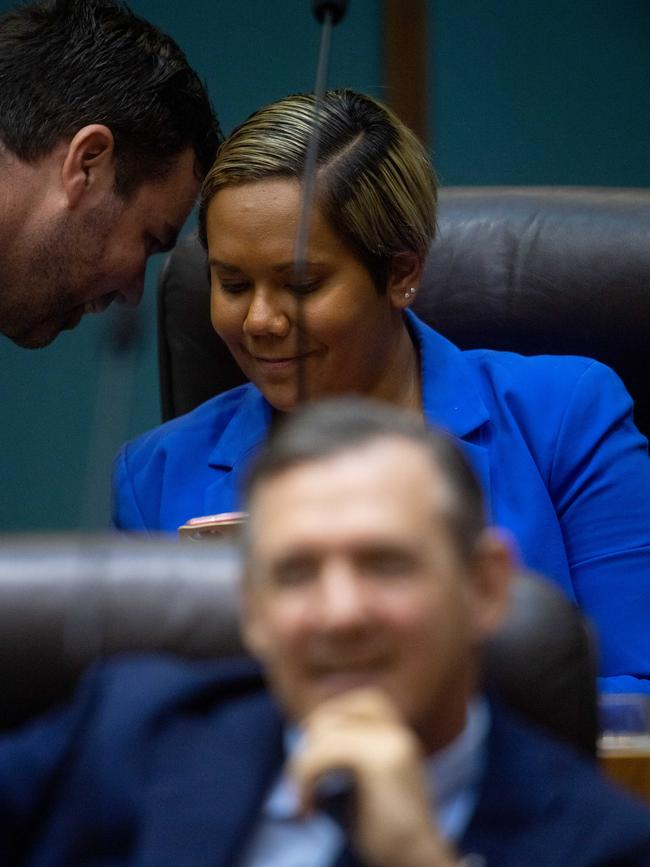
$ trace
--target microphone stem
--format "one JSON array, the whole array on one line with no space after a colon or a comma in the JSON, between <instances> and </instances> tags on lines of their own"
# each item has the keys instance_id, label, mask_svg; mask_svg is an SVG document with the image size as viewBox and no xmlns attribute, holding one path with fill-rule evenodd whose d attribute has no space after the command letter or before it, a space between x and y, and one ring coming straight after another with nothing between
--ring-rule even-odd
<instances>
[{"instance_id":1,"label":"microphone stem","mask_svg":"<svg viewBox=\"0 0 650 867\"><path fill-rule=\"evenodd\" d=\"M333 19L333 12L327 8L323 19L316 79L313 118L313 132L308 144L303 175L301 205L294 253L295 283L300 287L306 276L306 259L315 189L317 156L320 139L320 118L327 77ZM304 296L298 292L296 299L296 353L298 358L297 367L297 403L301 403L308 399L304 356L307 349L304 328Z\"/></svg>"}]
</instances>

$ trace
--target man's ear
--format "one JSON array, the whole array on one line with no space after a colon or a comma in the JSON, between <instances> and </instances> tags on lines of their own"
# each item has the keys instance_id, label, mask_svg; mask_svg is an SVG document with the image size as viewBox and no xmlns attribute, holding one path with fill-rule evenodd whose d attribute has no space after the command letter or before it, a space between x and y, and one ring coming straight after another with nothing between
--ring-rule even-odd
<instances>
[{"instance_id":1,"label":"man's ear","mask_svg":"<svg viewBox=\"0 0 650 867\"><path fill-rule=\"evenodd\" d=\"M503 535L496 528L488 528L481 534L473 556L473 575L470 582L471 586L475 640L479 644L499 629L505 620L510 610L512 585L514 577L514 565L510 547Z\"/></svg>"},{"instance_id":2,"label":"man's ear","mask_svg":"<svg viewBox=\"0 0 650 867\"><path fill-rule=\"evenodd\" d=\"M401 310L409 306L414 299L418 289L423 269L423 262L415 252L403 252L393 255L387 289L392 306L396 309Z\"/></svg>"},{"instance_id":3,"label":"man's ear","mask_svg":"<svg viewBox=\"0 0 650 867\"><path fill-rule=\"evenodd\" d=\"M113 192L115 181L115 146L112 132L108 127L98 124L93 124L84 127L77 132L69 143L62 167L61 178L63 189L68 205L71 209L78 207L82 204L95 205L108 193Z\"/></svg>"}]
</instances>

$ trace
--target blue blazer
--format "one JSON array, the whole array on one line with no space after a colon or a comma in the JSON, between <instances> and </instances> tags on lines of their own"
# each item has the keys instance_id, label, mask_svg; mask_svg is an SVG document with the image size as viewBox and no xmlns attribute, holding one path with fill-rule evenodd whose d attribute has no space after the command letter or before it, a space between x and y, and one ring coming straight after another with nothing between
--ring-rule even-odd
<instances>
[{"instance_id":1,"label":"blue blazer","mask_svg":"<svg viewBox=\"0 0 650 867\"><path fill-rule=\"evenodd\" d=\"M526 357L511 353L483 350L462 351L408 312L407 321L420 355L424 411L427 419L451 432L465 450L482 481L491 521L511 532L526 565L552 578L593 620L600 635L602 687L612 691L650 691L650 465L646 441L633 424L631 399L612 370L586 358L558 356ZM255 386L248 384L215 397L188 414L167 423L125 445L116 458L113 483L114 525L123 529L173 531L191 517L237 509L242 478L252 455L267 436L272 409Z\"/></svg>"},{"instance_id":2,"label":"blue blazer","mask_svg":"<svg viewBox=\"0 0 650 867\"><path fill-rule=\"evenodd\" d=\"M85 680L75 702L62 712L0 739L0 863L37 867L87 867L91 864L125 867L235 867L253 830L263 800L283 762L281 714L262 686L258 671L251 661L191 664L164 657L140 657L113 663L96 670ZM643 867L650 865L650 813L605 783L591 763L517 721L495 703L488 743L487 767L475 811L459 849L482 854L488 867Z\"/></svg>"}]
</instances>

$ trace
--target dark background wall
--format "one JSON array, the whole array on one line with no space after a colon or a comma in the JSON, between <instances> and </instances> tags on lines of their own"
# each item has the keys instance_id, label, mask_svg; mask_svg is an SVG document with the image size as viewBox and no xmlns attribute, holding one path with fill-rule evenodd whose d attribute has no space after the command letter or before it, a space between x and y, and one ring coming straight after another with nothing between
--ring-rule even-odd
<instances>
[{"instance_id":1,"label":"dark background wall","mask_svg":"<svg viewBox=\"0 0 650 867\"><path fill-rule=\"evenodd\" d=\"M427 3L429 76L425 94L434 160L444 184L543 184L650 185L650 124L649 93L650 19L646 0L548 0L544 4L527 0L442 0ZM0 531L105 527L108 519L108 479L111 458L121 441L159 422L155 344L154 282L161 262L149 266L148 288L139 319L141 330L137 348L119 356L111 348L110 332L114 321L110 314L83 323L76 331L62 335L52 347L35 352L22 350L0 337ZM312 89L318 36L308 0L193 0L185 5L165 0L133 0L131 8L173 34L208 85L226 131L261 104L292 91ZM330 85L348 86L387 96L382 61L382 0L351 0L347 17L335 33ZM0 0L0 13L13 3Z\"/></svg>"},{"instance_id":2,"label":"dark background wall","mask_svg":"<svg viewBox=\"0 0 650 867\"><path fill-rule=\"evenodd\" d=\"M443 184L558 184L650 186L650 5L647 0L540 0L434 0L428 3L432 58L430 95L432 104L436 161Z\"/></svg>"}]
</instances>

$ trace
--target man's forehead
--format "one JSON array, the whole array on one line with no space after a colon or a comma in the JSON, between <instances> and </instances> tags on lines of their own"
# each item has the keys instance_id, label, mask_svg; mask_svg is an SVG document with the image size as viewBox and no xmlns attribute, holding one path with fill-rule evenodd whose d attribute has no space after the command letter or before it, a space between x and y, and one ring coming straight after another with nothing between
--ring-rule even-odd
<instances>
[{"instance_id":1,"label":"man's forehead","mask_svg":"<svg viewBox=\"0 0 650 867\"><path fill-rule=\"evenodd\" d=\"M402 528L428 522L441 512L447 500L447 485L423 446L405 439L385 437L326 457L300 463L259 483L250 504L253 540L259 535L274 534L287 538L310 532L324 536L327 529L332 534L384 527ZM318 522L327 522L327 527L320 527Z\"/></svg>"}]
</instances>

